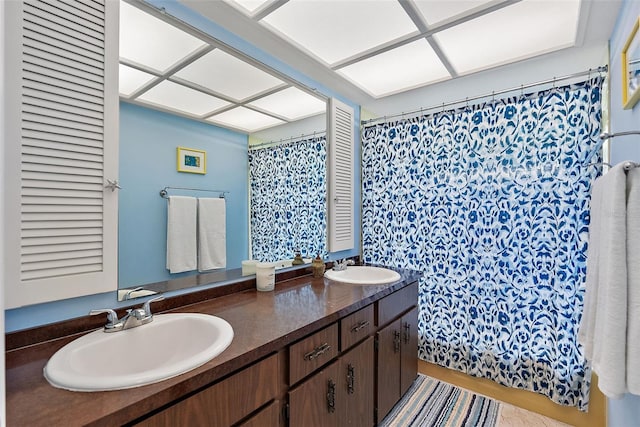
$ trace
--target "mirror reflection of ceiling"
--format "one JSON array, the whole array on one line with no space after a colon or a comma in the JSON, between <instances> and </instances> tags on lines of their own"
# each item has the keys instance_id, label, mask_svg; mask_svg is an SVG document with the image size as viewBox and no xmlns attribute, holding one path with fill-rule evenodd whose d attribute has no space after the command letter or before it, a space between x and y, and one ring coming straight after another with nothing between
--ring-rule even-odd
<instances>
[{"instance_id":1,"label":"mirror reflection of ceiling","mask_svg":"<svg viewBox=\"0 0 640 427\"><path fill-rule=\"evenodd\" d=\"M227 52L206 37L199 37L121 0L120 7L120 48L119 81L121 99L229 128L245 133L249 133L316 115L326 113L326 102L271 74L258 67Z\"/></svg>"},{"instance_id":2,"label":"mirror reflection of ceiling","mask_svg":"<svg viewBox=\"0 0 640 427\"><path fill-rule=\"evenodd\" d=\"M581 47L586 39L591 42L595 33L604 47L615 18L615 9L619 7L619 1L567 0L230 0L207 2L196 0L180 0L186 5L211 18L215 16L227 27L262 48L292 58L283 46L299 53L298 62L307 66L307 73L315 66L324 68L327 83L343 79L374 100L429 85L571 47ZM280 40L281 44L268 43L269 37ZM605 10L606 19L603 23L599 14ZM368 103L365 99L351 98L363 104ZM614 15L610 18L607 9L613 10ZM262 36L251 39L253 34Z\"/></svg>"}]
</instances>

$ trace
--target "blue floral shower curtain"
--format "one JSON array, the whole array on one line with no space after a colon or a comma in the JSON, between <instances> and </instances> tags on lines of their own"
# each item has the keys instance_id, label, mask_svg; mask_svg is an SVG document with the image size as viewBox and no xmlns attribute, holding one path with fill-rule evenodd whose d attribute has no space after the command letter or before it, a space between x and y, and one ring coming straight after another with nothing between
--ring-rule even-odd
<instances>
[{"instance_id":1,"label":"blue floral shower curtain","mask_svg":"<svg viewBox=\"0 0 640 427\"><path fill-rule=\"evenodd\" d=\"M252 258L263 261L273 261L293 258L295 251L301 251L303 256L314 257L318 254L322 257L326 256L326 137L320 136L311 138L305 138L276 146L249 151L250 214Z\"/></svg>"},{"instance_id":2,"label":"blue floral shower curtain","mask_svg":"<svg viewBox=\"0 0 640 427\"><path fill-rule=\"evenodd\" d=\"M416 269L426 273L420 285L419 358L475 376L490 378L502 384L543 393L557 403L587 409L590 373L576 339L583 304L590 189L599 169L588 164L600 159L601 79L588 82L421 117L373 125L363 130L363 258L365 262Z\"/></svg>"}]
</instances>

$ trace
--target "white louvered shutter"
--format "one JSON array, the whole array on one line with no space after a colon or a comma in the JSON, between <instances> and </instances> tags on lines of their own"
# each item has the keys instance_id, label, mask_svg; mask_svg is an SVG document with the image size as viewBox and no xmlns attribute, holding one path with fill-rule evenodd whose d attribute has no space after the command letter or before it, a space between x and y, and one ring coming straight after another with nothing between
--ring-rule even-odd
<instances>
[{"instance_id":1,"label":"white louvered shutter","mask_svg":"<svg viewBox=\"0 0 640 427\"><path fill-rule=\"evenodd\" d=\"M328 162L328 187L329 191L328 204L328 251L335 252L354 248L354 225L353 221L354 209L354 110L349 106L331 97L329 104L327 143L329 151Z\"/></svg>"},{"instance_id":2,"label":"white louvered shutter","mask_svg":"<svg viewBox=\"0 0 640 427\"><path fill-rule=\"evenodd\" d=\"M106 0L26 0L15 11L21 18L20 36L12 57L18 56L17 67L19 86L15 94L17 117L9 123L18 127L15 141L10 141L20 173L7 184L19 183L14 196L19 202L19 210L7 218L17 220L18 248L8 266L12 280L8 285L7 306L13 307L115 290L117 286L117 193L104 188L107 179L117 179L118 96L117 89L117 26L112 26L117 19L117 3Z\"/></svg>"}]
</instances>

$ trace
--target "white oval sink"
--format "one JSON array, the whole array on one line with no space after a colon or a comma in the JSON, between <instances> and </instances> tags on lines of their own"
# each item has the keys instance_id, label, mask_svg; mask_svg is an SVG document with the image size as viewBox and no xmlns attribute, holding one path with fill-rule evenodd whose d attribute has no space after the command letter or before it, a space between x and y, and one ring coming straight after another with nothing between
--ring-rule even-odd
<instances>
[{"instance_id":1,"label":"white oval sink","mask_svg":"<svg viewBox=\"0 0 640 427\"><path fill-rule=\"evenodd\" d=\"M370 285L385 284L394 282L400 280L401 276L395 271L385 268L370 266L349 266L344 270L340 271L330 270L326 271L324 275L328 279L336 281L354 284Z\"/></svg>"},{"instance_id":2,"label":"white oval sink","mask_svg":"<svg viewBox=\"0 0 640 427\"><path fill-rule=\"evenodd\" d=\"M194 313L155 314L153 321L144 325L118 332L106 333L102 330L94 331L75 340L63 347L50 358L44 369L45 378L55 387L75 391L104 391L131 388L158 382L179 375L204 364L224 351L230 344L234 335L231 325L223 319L210 315Z\"/></svg>"}]
</instances>

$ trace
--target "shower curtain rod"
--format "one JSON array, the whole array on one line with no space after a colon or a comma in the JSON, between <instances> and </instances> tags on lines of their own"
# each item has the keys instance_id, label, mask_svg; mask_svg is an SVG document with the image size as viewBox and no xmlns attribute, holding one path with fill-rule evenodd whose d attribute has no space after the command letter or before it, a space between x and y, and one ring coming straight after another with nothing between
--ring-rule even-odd
<instances>
[{"instance_id":1,"label":"shower curtain rod","mask_svg":"<svg viewBox=\"0 0 640 427\"><path fill-rule=\"evenodd\" d=\"M361 121L361 125L365 125L382 120L395 117L403 117L406 115L413 115L440 108L444 109L447 107L481 99L516 91L526 89L551 83L554 83L579 77L608 71L608 66L604 65L597 68L571 74L528 84L524 84L514 88L506 89L472 97L468 97L464 99L440 104L425 108L422 108L397 114L387 115L371 119Z\"/></svg>"},{"instance_id":2,"label":"shower curtain rod","mask_svg":"<svg viewBox=\"0 0 640 427\"><path fill-rule=\"evenodd\" d=\"M303 139L305 138L312 137L321 136L327 132L323 129L322 131L318 131L311 133L288 137L289 138L282 138L279 140L273 140L268 142L264 142L254 145L249 146L249 150L257 149L267 145L272 146L276 146L299 139Z\"/></svg>"}]
</instances>

